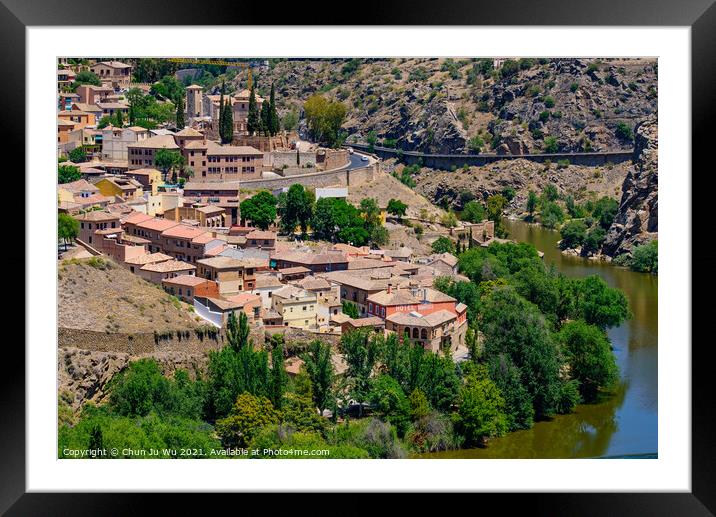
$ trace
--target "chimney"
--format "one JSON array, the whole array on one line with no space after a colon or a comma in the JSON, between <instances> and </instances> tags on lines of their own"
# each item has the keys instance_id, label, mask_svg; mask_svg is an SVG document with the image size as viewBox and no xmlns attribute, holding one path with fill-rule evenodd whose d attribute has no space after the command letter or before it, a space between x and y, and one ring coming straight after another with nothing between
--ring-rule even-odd
<instances>
[{"instance_id":1,"label":"chimney","mask_svg":"<svg viewBox=\"0 0 716 517\"><path fill-rule=\"evenodd\" d=\"M388 283L387 292L389 294L393 293L392 292L392 283Z\"/></svg>"}]
</instances>

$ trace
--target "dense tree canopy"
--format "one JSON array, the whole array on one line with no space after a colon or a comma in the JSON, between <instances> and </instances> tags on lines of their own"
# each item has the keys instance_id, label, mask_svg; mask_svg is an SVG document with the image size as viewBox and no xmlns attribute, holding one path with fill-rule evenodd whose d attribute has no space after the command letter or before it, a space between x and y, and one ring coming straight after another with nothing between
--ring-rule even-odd
<instances>
[{"instance_id":1,"label":"dense tree canopy","mask_svg":"<svg viewBox=\"0 0 716 517\"><path fill-rule=\"evenodd\" d=\"M342 142L340 130L346 116L347 110L344 104L339 101L330 101L321 95L317 94L308 98L304 105L304 112L309 129L314 139L331 147L338 147Z\"/></svg>"},{"instance_id":2,"label":"dense tree canopy","mask_svg":"<svg viewBox=\"0 0 716 517\"><path fill-rule=\"evenodd\" d=\"M61 184L73 182L81 179L81 175L78 167L71 165L64 165L60 164L58 167L58 183Z\"/></svg>"},{"instance_id":3,"label":"dense tree canopy","mask_svg":"<svg viewBox=\"0 0 716 517\"><path fill-rule=\"evenodd\" d=\"M251 222L257 227L263 230L267 230L275 221L277 214L276 206L278 201L269 191L262 191L245 200L240 203L240 209L241 217Z\"/></svg>"}]
</instances>

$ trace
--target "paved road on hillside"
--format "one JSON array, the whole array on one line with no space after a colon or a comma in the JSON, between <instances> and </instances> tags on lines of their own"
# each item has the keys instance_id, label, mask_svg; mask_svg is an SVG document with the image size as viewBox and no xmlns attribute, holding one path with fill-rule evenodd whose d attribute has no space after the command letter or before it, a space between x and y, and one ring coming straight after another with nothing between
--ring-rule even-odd
<instances>
[{"instance_id":1,"label":"paved road on hillside","mask_svg":"<svg viewBox=\"0 0 716 517\"><path fill-rule=\"evenodd\" d=\"M349 155L350 161L350 165L348 166L348 170L365 167L371 162L361 160L362 155L357 153Z\"/></svg>"}]
</instances>

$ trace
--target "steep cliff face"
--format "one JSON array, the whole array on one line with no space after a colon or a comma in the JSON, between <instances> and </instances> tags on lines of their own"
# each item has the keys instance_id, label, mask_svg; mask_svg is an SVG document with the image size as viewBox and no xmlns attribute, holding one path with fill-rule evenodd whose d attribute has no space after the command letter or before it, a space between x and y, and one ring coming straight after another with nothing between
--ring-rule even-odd
<instances>
[{"instance_id":1,"label":"steep cliff face","mask_svg":"<svg viewBox=\"0 0 716 517\"><path fill-rule=\"evenodd\" d=\"M636 126L634 167L628 172L622 188L622 195L619 210L614 222L610 228L602 250L606 255L615 256L631 252L634 246L647 242L658 237L658 127L656 117L653 117Z\"/></svg>"},{"instance_id":2,"label":"steep cliff face","mask_svg":"<svg viewBox=\"0 0 716 517\"><path fill-rule=\"evenodd\" d=\"M78 411L84 403L90 401L98 404L104 401L108 394L107 385L114 375L127 367L130 362L146 357L154 358L158 363L164 375L171 376L178 369L185 369L190 377L194 378L198 372L206 372L209 357L205 354L193 354L177 352L158 352L139 357L117 352L100 352L67 347L58 349L58 392L73 411Z\"/></svg>"}]
</instances>

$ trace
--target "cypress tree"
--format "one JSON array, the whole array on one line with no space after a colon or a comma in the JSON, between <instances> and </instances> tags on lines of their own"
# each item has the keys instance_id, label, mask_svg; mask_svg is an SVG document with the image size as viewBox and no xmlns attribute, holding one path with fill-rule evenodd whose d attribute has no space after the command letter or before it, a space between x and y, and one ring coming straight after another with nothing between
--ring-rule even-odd
<instances>
[{"instance_id":1,"label":"cypress tree","mask_svg":"<svg viewBox=\"0 0 716 517\"><path fill-rule=\"evenodd\" d=\"M177 98L176 103L176 126L179 131L185 127L184 110L184 97L181 93Z\"/></svg>"},{"instance_id":2,"label":"cypress tree","mask_svg":"<svg viewBox=\"0 0 716 517\"><path fill-rule=\"evenodd\" d=\"M250 136L254 134L259 128L260 121L259 119L259 115L255 93L255 87L253 84L250 91L249 104L248 114L247 121L247 129Z\"/></svg>"},{"instance_id":3,"label":"cypress tree","mask_svg":"<svg viewBox=\"0 0 716 517\"><path fill-rule=\"evenodd\" d=\"M123 120L123 115L121 109L118 109L116 112L116 124L119 128L123 127L124 119Z\"/></svg>"},{"instance_id":4,"label":"cypress tree","mask_svg":"<svg viewBox=\"0 0 716 517\"><path fill-rule=\"evenodd\" d=\"M275 87L273 82L271 86L270 101L270 132L271 136L277 135L280 129L280 121L277 112L275 97Z\"/></svg>"},{"instance_id":5,"label":"cypress tree","mask_svg":"<svg viewBox=\"0 0 716 517\"><path fill-rule=\"evenodd\" d=\"M224 110L223 125L224 123L223 132L223 136L222 143L229 144L233 141L233 113L231 104L230 99L226 101Z\"/></svg>"},{"instance_id":6,"label":"cypress tree","mask_svg":"<svg viewBox=\"0 0 716 517\"><path fill-rule=\"evenodd\" d=\"M269 102L265 100L262 104L260 115L260 124L261 132L266 136L270 135L271 120L270 122L270 106Z\"/></svg>"},{"instance_id":7,"label":"cypress tree","mask_svg":"<svg viewBox=\"0 0 716 517\"><path fill-rule=\"evenodd\" d=\"M224 118L225 114L224 107L224 94L225 86L223 82L222 83L221 92L219 104L219 111L218 128L220 139L223 143L225 139L224 128Z\"/></svg>"}]
</instances>

